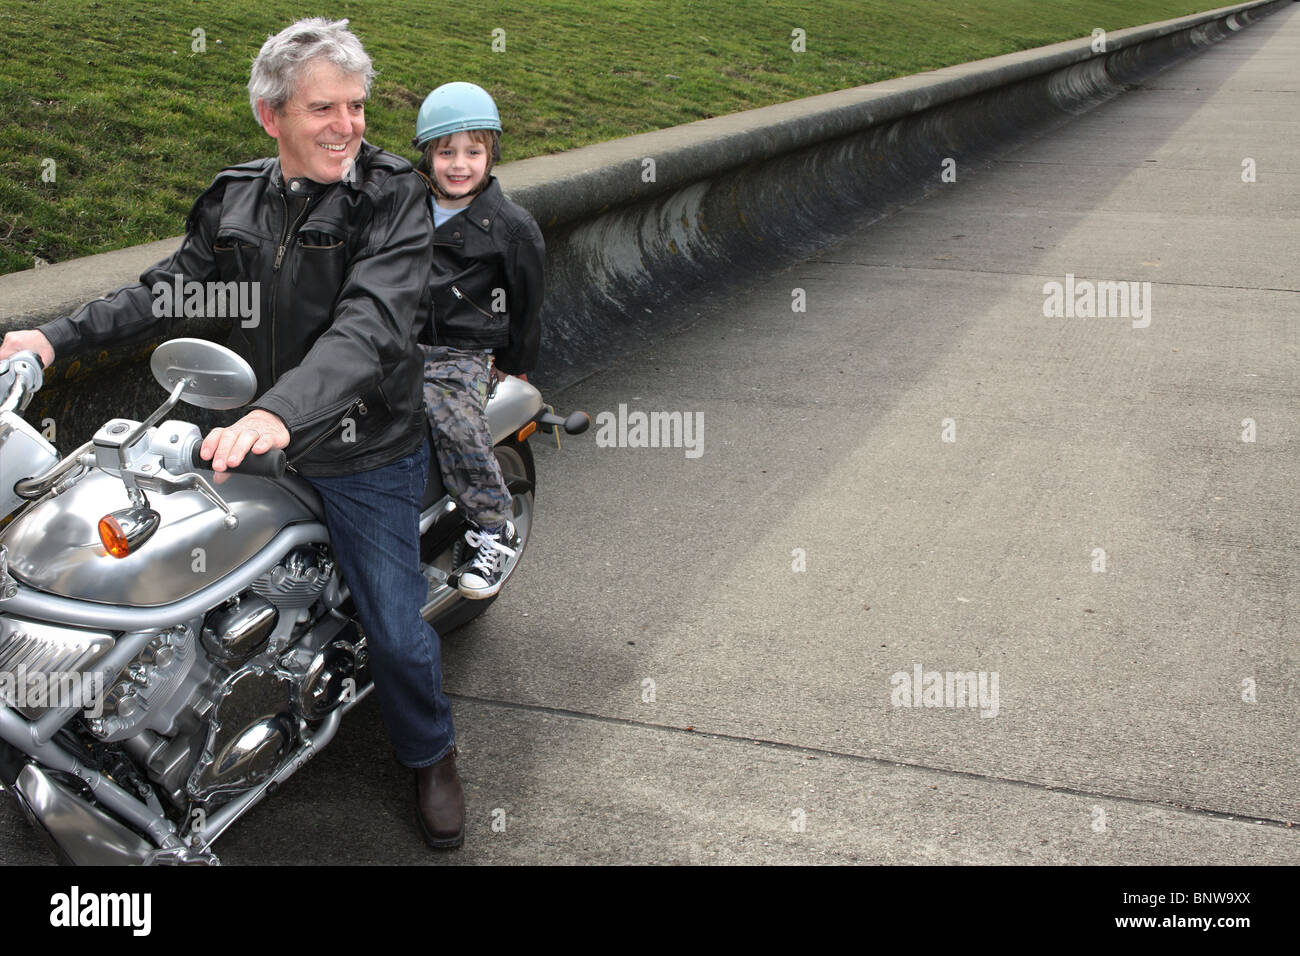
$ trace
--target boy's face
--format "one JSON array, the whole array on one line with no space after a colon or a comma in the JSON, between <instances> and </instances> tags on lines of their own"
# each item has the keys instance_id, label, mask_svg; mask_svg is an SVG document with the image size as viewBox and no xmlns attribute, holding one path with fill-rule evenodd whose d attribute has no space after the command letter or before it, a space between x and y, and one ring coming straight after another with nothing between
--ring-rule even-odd
<instances>
[{"instance_id":1,"label":"boy's face","mask_svg":"<svg viewBox=\"0 0 1300 956\"><path fill-rule=\"evenodd\" d=\"M441 189L452 198L438 198L439 205L448 208L462 208L474 200L472 192L484 178L488 162L488 146L474 139L469 132L461 131L435 144L432 165L434 176Z\"/></svg>"}]
</instances>

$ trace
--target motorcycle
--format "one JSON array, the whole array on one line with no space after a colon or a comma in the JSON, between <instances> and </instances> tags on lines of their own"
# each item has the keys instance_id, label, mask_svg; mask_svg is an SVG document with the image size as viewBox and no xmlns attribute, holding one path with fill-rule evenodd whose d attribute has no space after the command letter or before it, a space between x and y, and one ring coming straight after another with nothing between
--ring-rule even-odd
<instances>
[{"instance_id":1,"label":"motorcycle","mask_svg":"<svg viewBox=\"0 0 1300 956\"><path fill-rule=\"evenodd\" d=\"M0 781L64 864L219 864L212 845L232 824L331 742L345 714L371 692L366 638L333 557L319 498L311 485L286 467L283 450L252 457L217 478L197 455L202 436L197 425L163 418L181 401L217 411L241 407L256 395L255 375L244 360L225 347L199 339L174 339L159 346L150 357L153 376L171 394L144 422L114 418L65 458L20 416L43 381L38 356L23 351L0 363L0 516L13 518L0 534ZM528 438L534 431L582 433L590 422L582 411L561 419L546 407L536 387L510 376L498 385L486 408L497 455L510 495L519 545L505 570L508 582L532 531L536 478ZM444 490L435 458L421 507L420 558L429 589L421 614L443 635L482 613L493 599L467 600L456 590L454 574L466 552L464 513Z\"/></svg>"}]
</instances>

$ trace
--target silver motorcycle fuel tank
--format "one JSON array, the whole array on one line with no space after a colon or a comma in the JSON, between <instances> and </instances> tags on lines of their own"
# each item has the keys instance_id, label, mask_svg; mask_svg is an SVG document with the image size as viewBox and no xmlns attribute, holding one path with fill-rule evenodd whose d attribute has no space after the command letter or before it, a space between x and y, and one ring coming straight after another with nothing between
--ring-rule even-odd
<instances>
[{"instance_id":1,"label":"silver motorcycle fuel tank","mask_svg":"<svg viewBox=\"0 0 1300 956\"><path fill-rule=\"evenodd\" d=\"M487 405L486 412L494 444L498 443L525 425L542 409L544 404L541 394L532 384L511 375L499 384Z\"/></svg>"},{"instance_id":2,"label":"silver motorcycle fuel tank","mask_svg":"<svg viewBox=\"0 0 1300 956\"><path fill-rule=\"evenodd\" d=\"M24 585L58 596L119 606L155 606L175 602L207 586L242 565L289 523L317 520L299 500L272 480L232 474L216 488L239 521L234 529L224 526L225 513L196 491L189 490L167 495L148 493L150 505L162 518L156 532L123 559L108 555L98 535L98 521L107 514L130 505L122 480L95 470L63 494L44 500L15 519L0 535L0 544L7 548L10 573Z\"/></svg>"}]
</instances>

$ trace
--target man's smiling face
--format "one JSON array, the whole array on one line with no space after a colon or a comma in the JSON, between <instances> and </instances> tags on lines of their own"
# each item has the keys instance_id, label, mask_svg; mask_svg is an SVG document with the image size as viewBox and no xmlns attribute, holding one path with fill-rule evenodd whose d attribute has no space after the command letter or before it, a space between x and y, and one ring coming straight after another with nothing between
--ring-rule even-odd
<instances>
[{"instance_id":1,"label":"man's smiling face","mask_svg":"<svg viewBox=\"0 0 1300 956\"><path fill-rule=\"evenodd\" d=\"M320 183L333 183L342 179L358 155L365 127L364 104L366 98L364 76L344 73L328 61L318 61L308 67L301 77L294 95L278 110L272 110L260 100L259 111L265 130L277 140L282 173L285 179L304 177Z\"/></svg>"}]
</instances>

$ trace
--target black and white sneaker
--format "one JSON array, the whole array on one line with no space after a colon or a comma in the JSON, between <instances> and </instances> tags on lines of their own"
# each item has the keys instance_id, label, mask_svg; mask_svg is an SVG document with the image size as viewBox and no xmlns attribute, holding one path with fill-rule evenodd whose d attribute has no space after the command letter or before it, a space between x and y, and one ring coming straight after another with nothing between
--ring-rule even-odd
<instances>
[{"instance_id":1,"label":"black and white sneaker","mask_svg":"<svg viewBox=\"0 0 1300 956\"><path fill-rule=\"evenodd\" d=\"M513 524L508 521L496 535L472 528L466 532L465 540L475 551L462 571L458 574L457 587L460 593L467 598L474 600L489 598L498 593L504 581L508 560L517 556L519 543Z\"/></svg>"}]
</instances>

